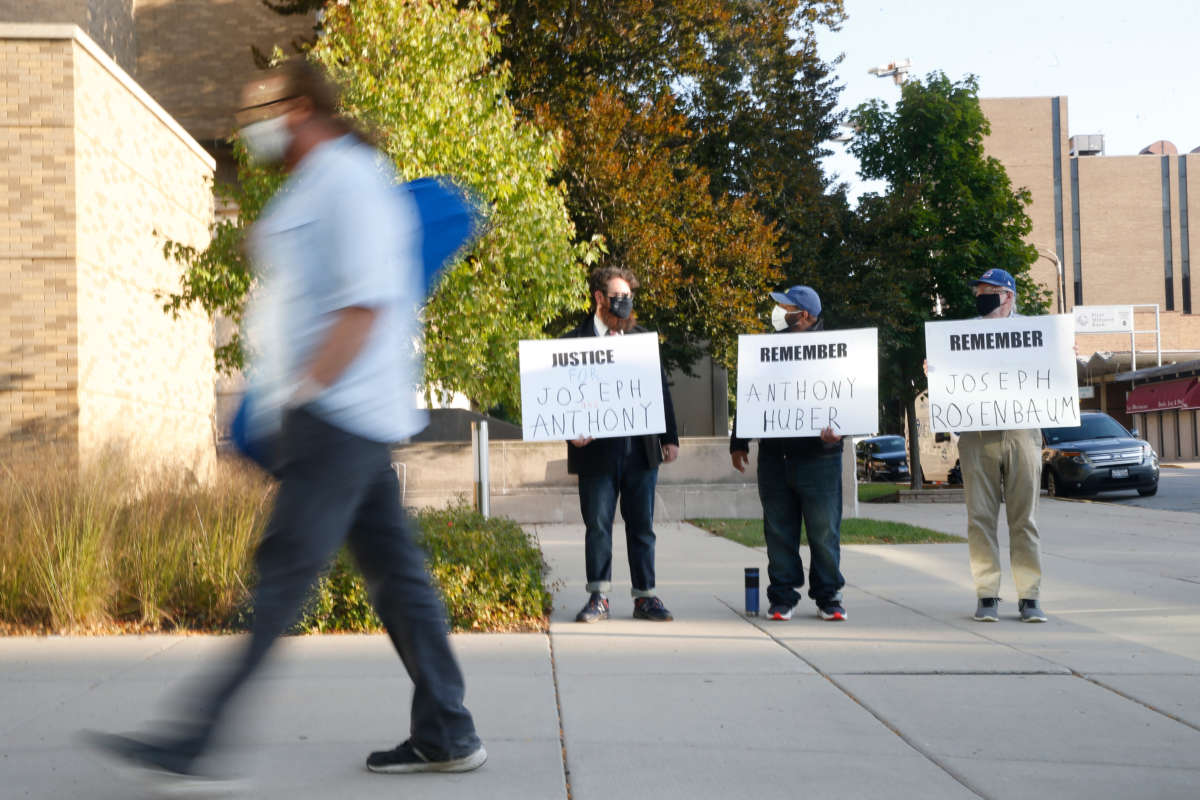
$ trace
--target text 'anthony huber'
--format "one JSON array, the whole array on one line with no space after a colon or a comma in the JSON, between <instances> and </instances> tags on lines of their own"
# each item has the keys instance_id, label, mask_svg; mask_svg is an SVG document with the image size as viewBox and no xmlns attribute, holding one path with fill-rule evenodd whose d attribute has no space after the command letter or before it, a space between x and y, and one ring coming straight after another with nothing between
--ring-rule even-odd
<instances>
[{"instance_id":1,"label":"text 'anthony huber'","mask_svg":"<svg viewBox=\"0 0 1200 800\"><path fill-rule=\"evenodd\" d=\"M811 435L829 427L837 431L841 429L838 419L838 407L832 401L853 400L856 378L847 376L836 379L764 380L751 381L742 398L748 410L753 407L762 407L763 422L762 431L767 434L788 432ZM759 347L759 358L761 363L825 360L847 358L848 344L839 342L824 344L803 344Z\"/></svg>"}]
</instances>

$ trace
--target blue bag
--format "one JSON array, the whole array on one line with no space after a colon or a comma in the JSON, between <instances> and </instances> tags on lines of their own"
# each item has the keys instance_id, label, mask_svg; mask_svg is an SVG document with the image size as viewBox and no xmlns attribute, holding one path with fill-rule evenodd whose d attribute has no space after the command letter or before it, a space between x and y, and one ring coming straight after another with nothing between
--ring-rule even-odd
<instances>
[{"instance_id":1,"label":"blue bag","mask_svg":"<svg viewBox=\"0 0 1200 800\"><path fill-rule=\"evenodd\" d=\"M269 472L271 471L268 461L268 442L262 438L252 438L249 432L249 420L251 399L251 393L247 390L242 397L231 425L231 440L238 453L252 461Z\"/></svg>"},{"instance_id":2,"label":"blue bag","mask_svg":"<svg viewBox=\"0 0 1200 800\"><path fill-rule=\"evenodd\" d=\"M443 270L458 254L482 232L483 215L479 204L447 176L423 177L409 182L398 187L408 192L416 207L422 228L421 256L424 294L427 299L433 292Z\"/></svg>"}]
</instances>

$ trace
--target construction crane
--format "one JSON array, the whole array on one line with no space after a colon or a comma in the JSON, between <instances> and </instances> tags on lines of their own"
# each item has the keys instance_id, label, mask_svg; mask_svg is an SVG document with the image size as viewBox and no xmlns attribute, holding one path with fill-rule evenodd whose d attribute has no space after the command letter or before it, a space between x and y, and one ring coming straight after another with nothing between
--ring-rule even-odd
<instances>
[{"instance_id":1,"label":"construction crane","mask_svg":"<svg viewBox=\"0 0 1200 800\"><path fill-rule=\"evenodd\" d=\"M882 77L892 77L896 85L901 85L904 81L912 66L910 58L902 61L895 60L887 64L874 67L869 69L867 73Z\"/></svg>"}]
</instances>

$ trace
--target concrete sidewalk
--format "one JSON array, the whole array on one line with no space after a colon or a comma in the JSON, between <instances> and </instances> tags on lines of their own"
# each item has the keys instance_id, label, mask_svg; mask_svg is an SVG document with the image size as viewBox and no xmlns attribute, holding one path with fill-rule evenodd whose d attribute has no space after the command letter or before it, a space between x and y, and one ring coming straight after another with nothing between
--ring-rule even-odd
<instances>
[{"instance_id":1,"label":"concrete sidewalk","mask_svg":"<svg viewBox=\"0 0 1200 800\"><path fill-rule=\"evenodd\" d=\"M1008 574L1000 624L970 622L974 604L964 544L844 548L848 623L823 623L806 602L788 623L743 618L742 567L765 566L765 554L678 523L659 526L659 591L678 621L661 625L633 620L622 546L617 548L613 620L585 627L572 621L584 599L581 527L560 525L534 527L560 586L549 635L461 635L454 639L468 676L468 699L492 758L479 772L455 776L378 776L361 769L366 751L404 739L409 686L384 637L306 637L284 641L245 714L233 763L254 776L254 798L566 798L592 800L632 797L699 798L825 796L852 798L1200 798L1200 531L1195 515L1096 504L1043 501L1041 515L1046 554L1045 625L1019 625ZM70 737L79 727L130 730L161 709L157 700L230 643L214 636L0 640L0 797L129 797L129 787L80 751ZM961 533L966 522L962 506L864 506L865 514Z\"/></svg>"}]
</instances>

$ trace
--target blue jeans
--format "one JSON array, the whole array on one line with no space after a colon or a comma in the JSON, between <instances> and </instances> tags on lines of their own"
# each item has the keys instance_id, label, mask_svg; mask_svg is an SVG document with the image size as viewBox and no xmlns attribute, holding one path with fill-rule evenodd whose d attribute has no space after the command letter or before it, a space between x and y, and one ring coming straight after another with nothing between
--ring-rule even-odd
<instances>
[{"instance_id":1,"label":"blue jeans","mask_svg":"<svg viewBox=\"0 0 1200 800\"><path fill-rule=\"evenodd\" d=\"M810 550L809 594L818 604L839 599L845 582L840 570L840 529L842 505L841 452L802 459L764 453L760 451L758 466L758 487L764 515L764 530L768 553L768 599L771 604L797 605L802 596L796 591L805 584L803 563L800 553L802 529L806 531Z\"/></svg>"},{"instance_id":2,"label":"blue jeans","mask_svg":"<svg viewBox=\"0 0 1200 800\"><path fill-rule=\"evenodd\" d=\"M291 411L284 420L278 467L280 482L273 509L255 559L260 579L254 591L254 616L250 635L222 675L191 699L190 724L174 749L193 759L207 751L228 707L265 658L275 641L294 622L310 588L345 540L364 574L372 602L413 685L409 735L414 745L434 760L461 757L480 746L471 715L464 705L464 679L449 642L444 605L430 582L423 553L400 503L398 482L390 464L390 447L347 433L303 409Z\"/></svg>"},{"instance_id":3,"label":"blue jeans","mask_svg":"<svg viewBox=\"0 0 1200 800\"><path fill-rule=\"evenodd\" d=\"M611 590L612 556L612 528L618 497L625 525L626 543L634 598L654 596L655 578L654 553L656 540L653 523L657 469L631 469L623 465L612 473L579 475L579 493L581 513L586 527L585 548L587 591L605 593Z\"/></svg>"}]
</instances>

